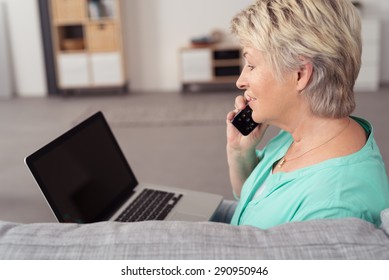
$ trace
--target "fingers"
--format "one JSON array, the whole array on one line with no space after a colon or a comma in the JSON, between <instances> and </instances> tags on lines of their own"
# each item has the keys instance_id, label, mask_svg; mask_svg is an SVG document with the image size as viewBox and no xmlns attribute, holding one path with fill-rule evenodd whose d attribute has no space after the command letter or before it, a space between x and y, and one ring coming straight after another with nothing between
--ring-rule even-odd
<instances>
[{"instance_id":1,"label":"fingers","mask_svg":"<svg viewBox=\"0 0 389 280\"><path fill-rule=\"evenodd\" d=\"M234 105L235 107L238 111L244 109L246 107L247 103L247 101L244 96L240 95L235 98L235 103Z\"/></svg>"},{"instance_id":2,"label":"fingers","mask_svg":"<svg viewBox=\"0 0 389 280\"><path fill-rule=\"evenodd\" d=\"M234 111L230 111L227 115L226 119L228 123L232 121L232 120L236 114L237 113L235 109Z\"/></svg>"},{"instance_id":3,"label":"fingers","mask_svg":"<svg viewBox=\"0 0 389 280\"><path fill-rule=\"evenodd\" d=\"M240 95L235 98L235 102L234 104L235 110L231 111L228 113L226 118L227 122L231 122L235 115L240 111L246 107L247 103L247 101L244 96Z\"/></svg>"}]
</instances>

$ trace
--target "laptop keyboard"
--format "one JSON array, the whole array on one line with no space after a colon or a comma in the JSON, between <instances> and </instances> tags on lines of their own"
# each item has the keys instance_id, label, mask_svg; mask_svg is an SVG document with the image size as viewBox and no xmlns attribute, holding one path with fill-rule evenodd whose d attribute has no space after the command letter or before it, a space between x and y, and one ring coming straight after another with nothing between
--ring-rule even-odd
<instances>
[{"instance_id":1,"label":"laptop keyboard","mask_svg":"<svg viewBox=\"0 0 389 280\"><path fill-rule=\"evenodd\" d=\"M164 220L170 212L182 197L182 195L169 192L148 189L144 189L141 193L123 212L116 220L122 222L131 222L151 220Z\"/></svg>"}]
</instances>

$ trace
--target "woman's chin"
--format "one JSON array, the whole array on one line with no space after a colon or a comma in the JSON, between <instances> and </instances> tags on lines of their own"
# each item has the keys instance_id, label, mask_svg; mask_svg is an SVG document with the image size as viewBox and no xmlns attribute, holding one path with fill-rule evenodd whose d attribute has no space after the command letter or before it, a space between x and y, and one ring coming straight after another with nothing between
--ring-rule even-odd
<instances>
[{"instance_id":1,"label":"woman's chin","mask_svg":"<svg viewBox=\"0 0 389 280\"><path fill-rule=\"evenodd\" d=\"M264 120L263 115L262 117L259 113L258 115L258 111L253 110L251 117L256 123L262 123Z\"/></svg>"},{"instance_id":2,"label":"woman's chin","mask_svg":"<svg viewBox=\"0 0 389 280\"><path fill-rule=\"evenodd\" d=\"M255 116L252 116L252 120L253 118L254 122L259 123L263 123L264 122L262 118L259 118Z\"/></svg>"}]
</instances>

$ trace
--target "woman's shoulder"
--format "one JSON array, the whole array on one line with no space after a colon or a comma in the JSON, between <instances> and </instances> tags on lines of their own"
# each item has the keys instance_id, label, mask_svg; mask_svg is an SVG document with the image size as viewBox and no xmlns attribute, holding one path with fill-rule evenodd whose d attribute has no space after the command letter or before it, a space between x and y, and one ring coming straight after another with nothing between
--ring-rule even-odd
<instances>
[{"instance_id":1,"label":"woman's shoulder","mask_svg":"<svg viewBox=\"0 0 389 280\"><path fill-rule=\"evenodd\" d=\"M369 134L373 131L373 127L371 123L368 120L358 116L350 116L350 118L356 122Z\"/></svg>"},{"instance_id":2,"label":"woman's shoulder","mask_svg":"<svg viewBox=\"0 0 389 280\"><path fill-rule=\"evenodd\" d=\"M334 157L339 156L345 156L353 154L358 152L364 148L368 141L371 134L372 129L371 125L367 121L360 119L349 118L349 129L344 132L344 134L339 137L338 140L334 142L332 146L332 150L334 153Z\"/></svg>"},{"instance_id":3,"label":"woman's shoulder","mask_svg":"<svg viewBox=\"0 0 389 280\"><path fill-rule=\"evenodd\" d=\"M373 156L364 158L362 157L352 157L338 158L305 170L302 170L296 178L296 184L300 184L306 186L308 192L313 192L314 196L323 197L327 194L336 195L341 195L344 199L348 195L363 198L372 198L385 197L388 202L389 196L389 184L385 166L379 158Z\"/></svg>"}]
</instances>

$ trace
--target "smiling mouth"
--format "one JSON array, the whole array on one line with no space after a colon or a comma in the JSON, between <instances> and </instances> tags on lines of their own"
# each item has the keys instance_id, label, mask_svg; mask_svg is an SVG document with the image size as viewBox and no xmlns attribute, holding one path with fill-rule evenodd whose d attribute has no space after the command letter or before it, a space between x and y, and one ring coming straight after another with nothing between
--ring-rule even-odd
<instances>
[{"instance_id":1,"label":"smiling mouth","mask_svg":"<svg viewBox=\"0 0 389 280\"><path fill-rule=\"evenodd\" d=\"M252 97L249 95L247 95L247 102L250 102L258 100L257 99L253 97Z\"/></svg>"}]
</instances>

